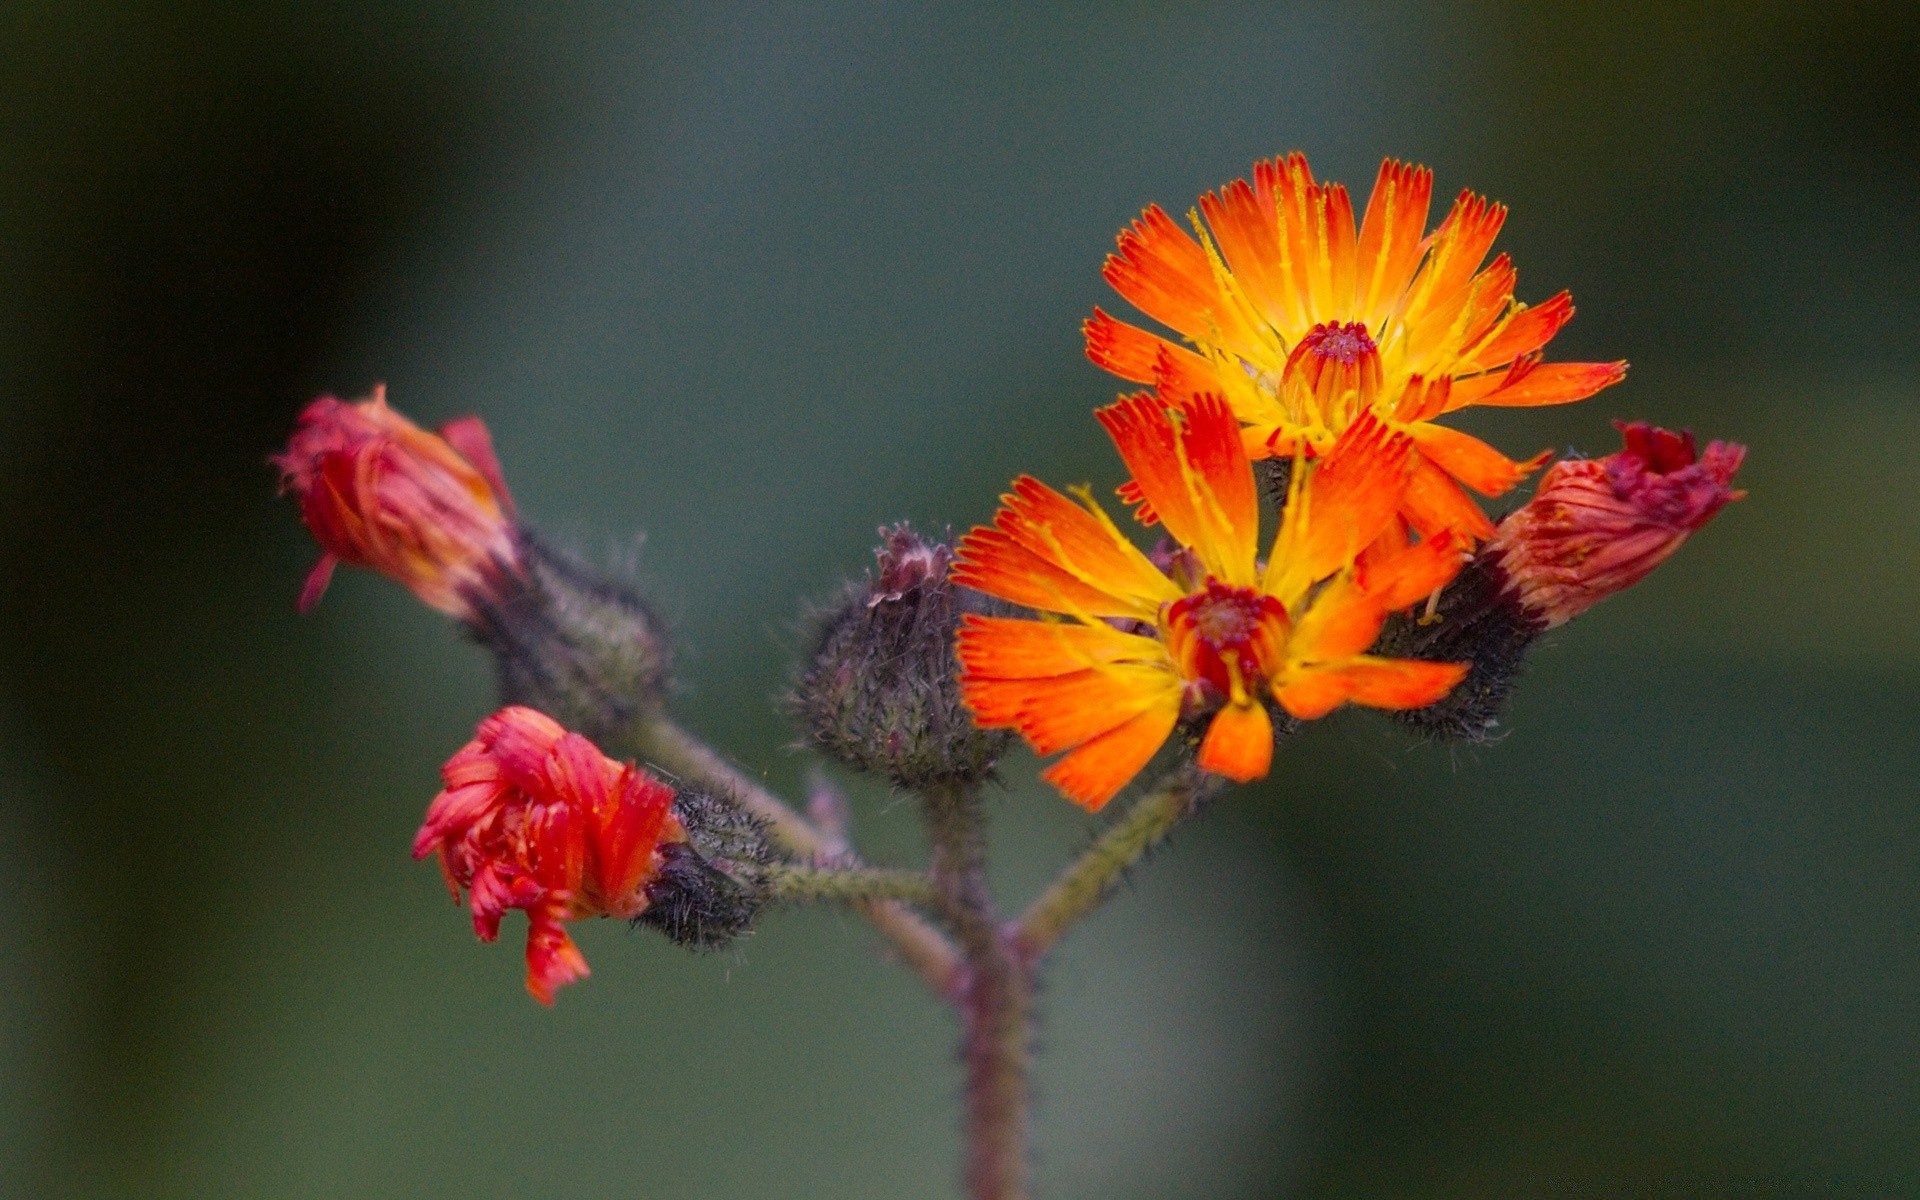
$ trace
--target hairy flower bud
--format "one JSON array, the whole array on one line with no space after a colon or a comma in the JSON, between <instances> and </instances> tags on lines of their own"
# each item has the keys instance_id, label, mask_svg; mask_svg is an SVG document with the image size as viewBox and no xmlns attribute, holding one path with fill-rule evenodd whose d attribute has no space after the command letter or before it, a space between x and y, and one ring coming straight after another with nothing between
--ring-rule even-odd
<instances>
[{"instance_id":1,"label":"hairy flower bud","mask_svg":"<svg viewBox=\"0 0 1920 1200\"><path fill-rule=\"evenodd\" d=\"M516 539L521 572L490 593L476 597L468 624L477 639L494 653L503 703L533 706L600 743L614 743L631 731L635 721L660 703L670 676L673 652L662 622L641 598L625 586L591 573L572 559L549 548L522 527Z\"/></svg>"},{"instance_id":2,"label":"hairy flower bud","mask_svg":"<svg viewBox=\"0 0 1920 1200\"><path fill-rule=\"evenodd\" d=\"M768 900L768 867L781 860L767 836L766 824L723 795L696 788L682 788L674 807L687 833L687 842L664 848L661 868L647 886L648 907L634 921L657 929L676 944L695 950L714 950L751 931L753 919Z\"/></svg>"},{"instance_id":3,"label":"hairy flower bud","mask_svg":"<svg viewBox=\"0 0 1920 1200\"><path fill-rule=\"evenodd\" d=\"M320 599L339 561L370 568L401 582L427 604L460 620L470 620L476 598L492 593L519 571L512 504L484 424L472 416L448 423L433 435L387 407L382 385L367 399L350 405L328 396L316 400L303 411L285 452L271 459L282 471L282 490L297 496L303 520L325 552L304 586L298 606L304 612Z\"/></svg>"},{"instance_id":4,"label":"hairy flower bud","mask_svg":"<svg viewBox=\"0 0 1920 1200\"><path fill-rule=\"evenodd\" d=\"M475 737L443 767L444 790L434 798L411 850L416 860L435 853L457 904L464 889L477 935L489 943L497 938L501 919L509 908L528 913L527 988L538 1001L550 1005L557 988L588 975L587 963L565 928L565 923L593 916L639 917L651 904L648 890L688 835L674 808L674 789L644 770L608 759L592 742L531 708L507 707L480 723Z\"/></svg>"},{"instance_id":5,"label":"hairy flower bud","mask_svg":"<svg viewBox=\"0 0 1920 1200\"><path fill-rule=\"evenodd\" d=\"M820 623L814 649L792 701L813 745L855 768L884 774L901 788L918 789L937 782L974 780L990 772L1010 735L977 729L959 696L953 642L962 613L994 612L992 600L950 581L950 547L914 534L904 523L881 531L885 540L876 550L876 569L865 582L849 585L839 605L826 613Z\"/></svg>"},{"instance_id":6,"label":"hairy flower bud","mask_svg":"<svg viewBox=\"0 0 1920 1200\"><path fill-rule=\"evenodd\" d=\"M1616 423L1624 438L1624 450L1601 459L1564 459L1549 469L1533 499L1503 520L1492 538L1442 593L1432 611L1395 618L1384 634L1381 652L1436 661L1469 661L1467 677L1438 703L1396 715L1407 725L1435 737L1478 742L1490 739L1530 648L1540 634L1573 618L1600 600L1641 580L1729 503L1746 494L1729 486L1745 454L1744 446L1716 441L1697 454L1691 433L1677 434L1648 425Z\"/></svg>"}]
</instances>

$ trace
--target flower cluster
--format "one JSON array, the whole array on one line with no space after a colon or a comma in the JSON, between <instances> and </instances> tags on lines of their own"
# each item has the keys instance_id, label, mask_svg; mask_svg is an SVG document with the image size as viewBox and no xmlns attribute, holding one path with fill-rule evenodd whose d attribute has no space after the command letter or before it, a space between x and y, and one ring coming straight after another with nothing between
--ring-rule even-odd
<instances>
[{"instance_id":1,"label":"flower cluster","mask_svg":"<svg viewBox=\"0 0 1920 1200\"><path fill-rule=\"evenodd\" d=\"M1424 168L1386 161L1359 222L1341 185L1316 182L1297 153L1201 198L1186 231L1156 205L1122 233L1104 277L1170 338L1095 311L1084 327L1089 358L1144 390L1095 411L1130 475L1118 493L1139 525L1163 536L1146 551L1082 487L1065 494L1027 475L1015 480L993 519L952 546L900 526L884 529L875 572L825 612L792 700L814 748L903 788L953 801L933 823L956 839L935 857L935 876L970 861L962 807L1016 732L1051 762L1042 777L1087 810L1103 808L1172 740L1205 772L1244 783L1268 773L1279 733L1348 704L1388 711L1430 736L1487 739L1538 635L1641 579L1733 500L1744 448L1632 423L1617 454L1554 464L1531 499L1496 525L1473 498L1505 495L1551 457L1514 458L1438 420L1469 405L1530 406L1574 402L1622 380L1625 363L1544 363L1543 350L1574 312L1565 292L1532 307L1515 300L1515 269L1505 254L1486 260L1506 209L1466 192L1429 233L1432 177ZM317 601L340 561L382 572L461 624L494 654L505 704L449 762L412 851L434 857L488 942L510 908L528 914L527 987L543 1003L588 969L565 925L593 915L639 920L683 945L710 949L744 933L762 906L802 892L857 900L933 979L958 978L958 950L894 901L927 893L897 871L861 876L835 804L803 818L663 719L672 647L643 598L547 547L519 522L484 424L467 417L428 433L389 408L379 387L364 401L314 400L274 464L324 553L300 596L303 611ZM1002 928L957 877L942 879L943 914L981 968ZM680 791L598 747L642 752L697 780ZM1044 945L1061 905L1042 903L1026 944ZM1064 888L1062 905L1092 904L1110 881Z\"/></svg>"},{"instance_id":2,"label":"flower cluster","mask_svg":"<svg viewBox=\"0 0 1920 1200\"><path fill-rule=\"evenodd\" d=\"M1576 401L1622 379L1625 363L1542 364L1540 351L1574 312L1565 292L1533 308L1514 300L1515 271L1504 254L1482 267L1506 211L1464 192L1437 229L1426 234L1431 173L1388 160L1358 228L1344 187L1316 182L1297 153L1201 199L1190 236L1156 205L1122 234L1104 275L1136 307L1186 338L1184 346L1095 311L1085 328L1089 358L1121 377L1155 387L1096 413L1132 476L1119 491L1142 525L1163 525L1169 540L1152 557L1138 549L1083 490L1078 503L1028 476L1015 481L993 522L962 539L954 579L1039 614L1036 618L966 616L958 637L962 695L982 727L1017 730L1042 755L1065 752L1042 776L1087 809L1103 807L1185 722L1196 729L1201 768L1241 782L1265 775L1274 749L1276 708L1294 719L1315 719L1346 703L1405 712L1434 707L1477 666L1474 640L1438 630L1419 645L1459 650L1457 661L1379 653L1390 616L1425 602L1425 622L1440 621L1441 595L1469 561L1505 571L1495 595L1518 595L1527 636L1638 580L1736 494L1727 487L1742 451L1716 443L1696 466L1690 439L1633 425L1623 456L1556 466L1538 497L1497 529L1466 490L1497 497L1545 463L1547 453L1520 462L1434 419L1469 405L1530 406ZM1281 460L1286 482L1276 536L1263 557L1254 461Z\"/></svg>"},{"instance_id":3,"label":"flower cluster","mask_svg":"<svg viewBox=\"0 0 1920 1200\"><path fill-rule=\"evenodd\" d=\"M443 767L444 789L432 802L412 849L416 859L436 854L457 903L464 890L478 937L493 942L506 911L519 908L528 914L527 988L539 1002L551 1004L555 989L589 974L585 960L563 925L592 916L638 917L649 907L647 888L663 865L663 846L686 841L686 831L673 811L674 789L645 771L607 758L593 743L532 709L510 706L481 722L475 737Z\"/></svg>"}]
</instances>

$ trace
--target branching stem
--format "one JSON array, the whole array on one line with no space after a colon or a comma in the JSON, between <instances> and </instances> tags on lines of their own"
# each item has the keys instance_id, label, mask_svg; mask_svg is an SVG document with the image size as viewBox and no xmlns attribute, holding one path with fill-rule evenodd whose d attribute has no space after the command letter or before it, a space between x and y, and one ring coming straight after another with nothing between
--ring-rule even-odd
<instances>
[{"instance_id":1,"label":"branching stem","mask_svg":"<svg viewBox=\"0 0 1920 1200\"><path fill-rule=\"evenodd\" d=\"M841 835L825 833L757 780L665 714L656 712L634 726L628 750L672 773L725 789L746 809L767 821L771 836L795 855L816 865L849 868L861 867ZM892 899L860 899L853 904L892 943L903 961L941 997L958 1002L964 973L961 956L951 939L901 901Z\"/></svg>"}]
</instances>

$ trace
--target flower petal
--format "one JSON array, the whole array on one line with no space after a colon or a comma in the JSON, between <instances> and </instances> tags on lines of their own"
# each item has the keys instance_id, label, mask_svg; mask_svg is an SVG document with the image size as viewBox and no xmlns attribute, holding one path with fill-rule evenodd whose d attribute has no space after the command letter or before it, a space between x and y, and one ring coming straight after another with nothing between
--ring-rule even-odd
<instances>
[{"instance_id":1,"label":"flower petal","mask_svg":"<svg viewBox=\"0 0 1920 1200\"><path fill-rule=\"evenodd\" d=\"M1540 363L1529 356L1515 360L1506 372L1495 372L1455 382L1448 403L1448 412L1471 406L1524 407L1556 405L1581 400L1621 381L1628 370L1626 361L1603 363Z\"/></svg>"},{"instance_id":2,"label":"flower petal","mask_svg":"<svg viewBox=\"0 0 1920 1200\"><path fill-rule=\"evenodd\" d=\"M1459 482L1488 497L1502 495L1552 458L1552 450L1546 450L1527 461L1516 461L1508 458L1481 440L1463 432L1426 422L1421 422L1405 427L1423 455Z\"/></svg>"},{"instance_id":3,"label":"flower petal","mask_svg":"<svg viewBox=\"0 0 1920 1200\"><path fill-rule=\"evenodd\" d=\"M1388 159L1382 162L1363 220L1358 246L1359 278L1358 314L1370 330L1380 330L1406 291L1421 258L1423 235L1431 203L1432 173L1425 168Z\"/></svg>"},{"instance_id":4,"label":"flower petal","mask_svg":"<svg viewBox=\"0 0 1920 1200\"><path fill-rule=\"evenodd\" d=\"M1430 537L1450 530L1470 539L1483 540L1492 535L1493 526L1483 510L1442 470L1423 456L1416 456L1413 472L1401 504L1401 511L1423 536Z\"/></svg>"},{"instance_id":5,"label":"flower petal","mask_svg":"<svg viewBox=\"0 0 1920 1200\"><path fill-rule=\"evenodd\" d=\"M985 679L1031 679L1063 675L1111 663L1149 661L1165 656L1159 640L1122 632L1102 622L1089 623L1053 620L1033 620L964 614L957 637L956 654L967 677Z\"/></svg>"},{"instance_id":6,"label":"flower petal","mask_svg":"<svg viewBox=\"0 0 1920 1200\"><path fill-rule=\"evenodd\" d=\"M1372 707L1403 710L1423 707L1440 699L1467 674L1468 664L1437 663L1361 656L1339 663L1303 668L1291 674L1284 685L1275 689L1275 697L1290 714L1302 720L1318 719L1344 703L1352 702Z\"/></svg>"},{"instance_id":7,"label":"flower petal","mask_svg":"<svg viewBox=\"0 0 1920 1200\"><path fill-rule=\"evenodd\" d=\"M1127 722L1086 743L1042 772L1040 776L1074 802L1089 811L1099 811L1149 762L1171 734L1178 719L1179 706L1177 696L1172 701L1140 713Z\"/></svg>"},{"instance_id":8,"label":"flower petal","mask_svg":"<svg viewBox=\"0 0 1920 1200\"><path fill-rule=\"evenodd\" d=\"M1114 442L1147 503L1176 540L1194 549L1217 578L1240 586L1252 583L1258 529L1258 499L1251 466L1244 452L1238 423L1222 399L1204 396L1170 414L1158 397L1141 393L1095 412Z\"/></svg>"},{"instance_id":9,"label":"flower petal","mask_svg":"<svg viewBox=\"0 0 1920 1200\"><path fill-rule=\"evenodd\" d=\"M1158 363L1164 354L1193 374L1211 374L1211 366L1206 359L1192 351L1149 332L1119 321L1096 306L1092 316L1083 325L1087 357L1097 366L1132 382L1154 384L1158 377Z\"/></svg>"},{"instance_id":10,"label":"flower petal","mask_svg":"<svg viewBox=\"0 0 1920 1200\"><path fill-rule=\"evenodd\" d=\"M1271 719L1264 705L1256 699L1249 703L1228 705L1215 715L1200 748L1196 763L1204 770L1243 783L1266 776L1269 770L1274 748L1274 734Z\"/></svg>"}]
</instances>

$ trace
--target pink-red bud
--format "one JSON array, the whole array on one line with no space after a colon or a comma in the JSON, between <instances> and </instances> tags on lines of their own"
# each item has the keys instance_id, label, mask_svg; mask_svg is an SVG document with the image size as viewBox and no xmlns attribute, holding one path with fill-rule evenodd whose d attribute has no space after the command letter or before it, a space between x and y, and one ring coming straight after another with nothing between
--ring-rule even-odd
<instances>
[{"instance_id":1,"label":"pink-red bud","mask_svg":"<svg viewBox=\"0 0 1920 1200\"><path fill-rule=\"evenodd\" d=\"M1485 553L1496 561L1523 605L1551 628L1569 620L1607 596L1638 583L1729 503L1746 494L1729 486L1747 451L1739 444L1715 441L1697 454L1691 433L1678 434L1642 423L1615 423L1624 435L1625 448L1604 458L1563 460L1549 469L1533 499L1502 522Z\"/></svg>"},{"instance_id":2,"label":"pink-red bud","mask_svg":"<svg viewBox=\"0 0 1920 1200\"><path fill-rule=\"evenodd\" d=\"M342 561L378 571L407 586L425 603L460 620L473 619L473 596L496 591L502 572L519 573L512 504L484 424L469 416L443 425L436 436L387 407L381 386L367 400L350 404L326 396L304 409L286 451L271 460L282 471L282 490L297 496L303 520L325 553L303 587L299 607L304 612L323 595L336 565Z\"/></svg>"}]
</instances>

